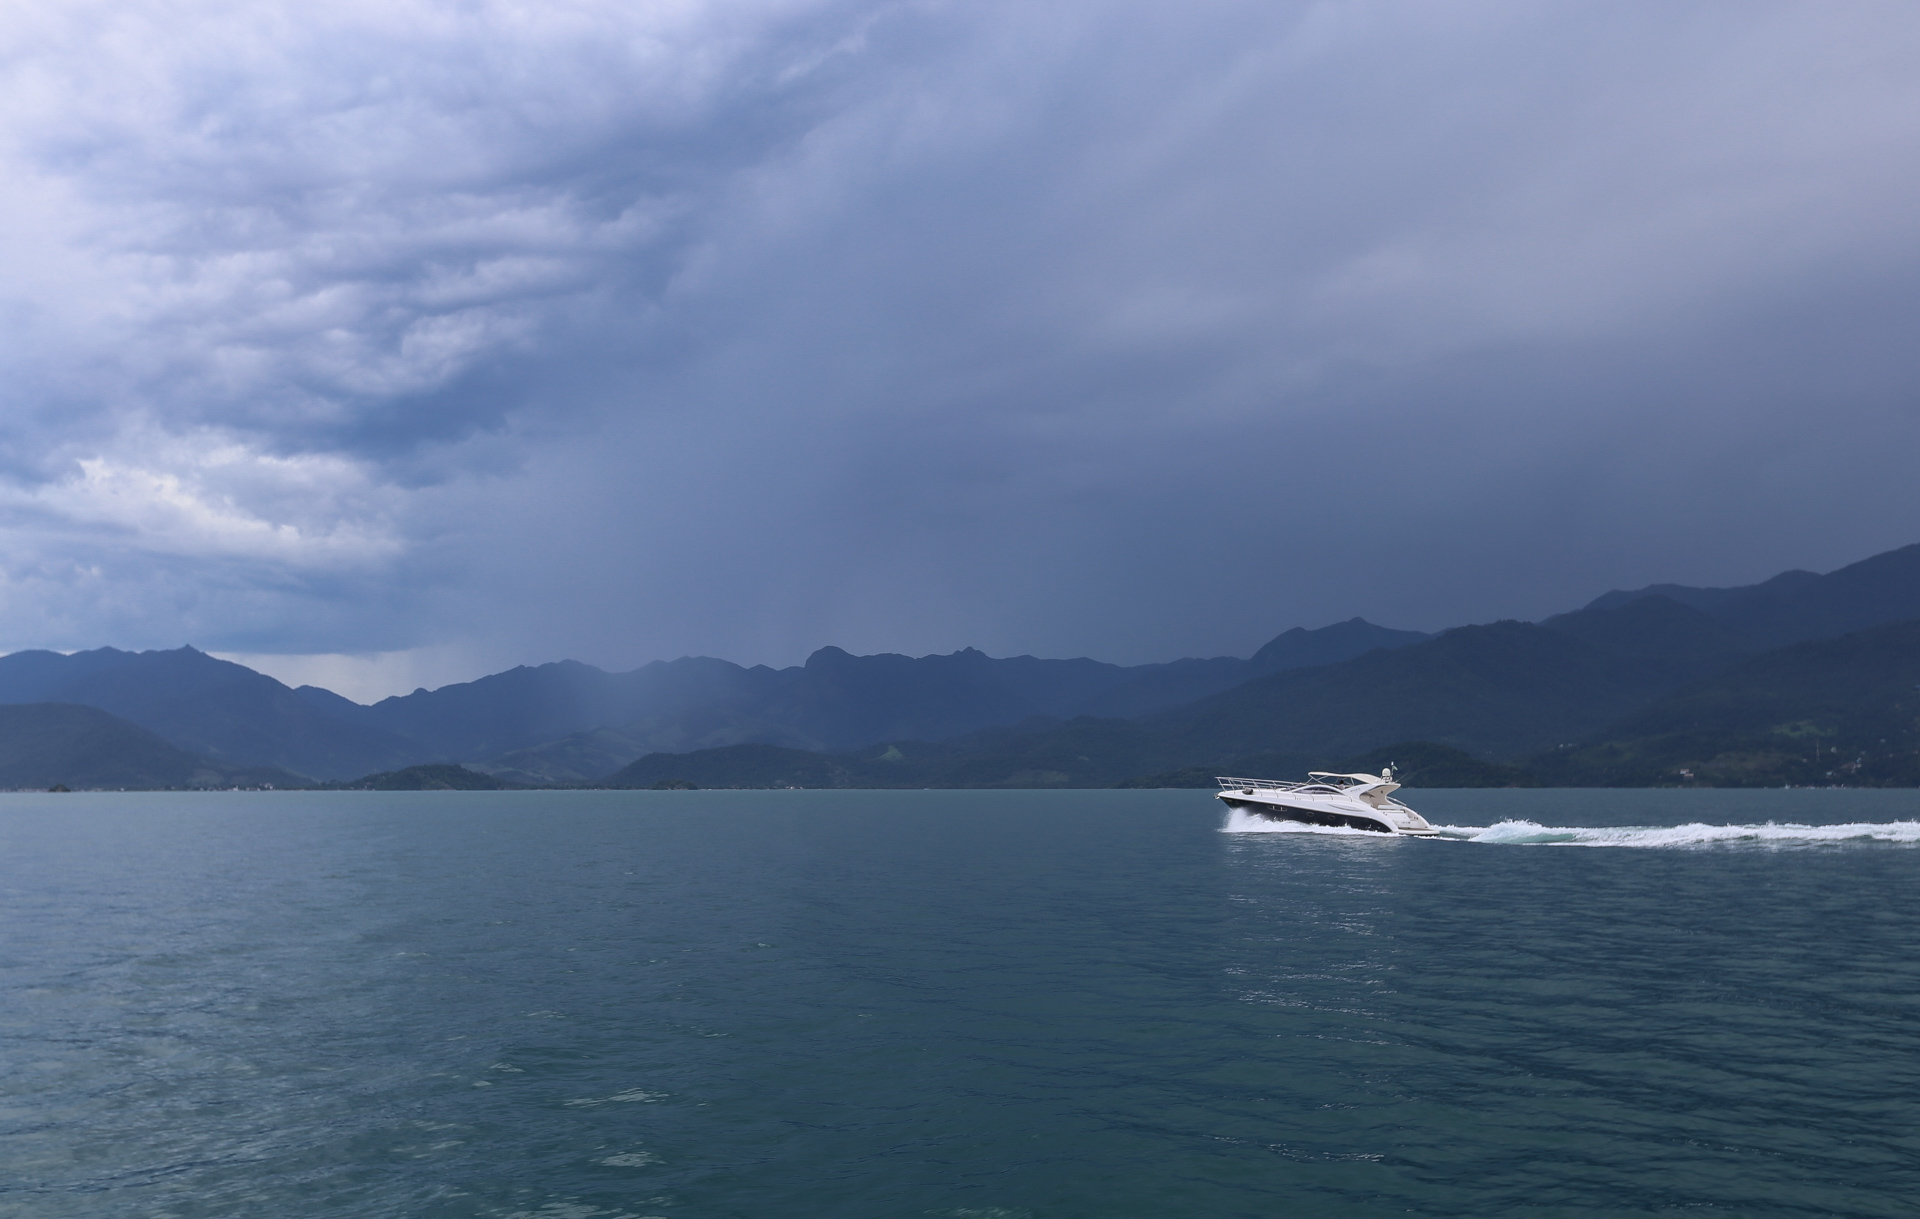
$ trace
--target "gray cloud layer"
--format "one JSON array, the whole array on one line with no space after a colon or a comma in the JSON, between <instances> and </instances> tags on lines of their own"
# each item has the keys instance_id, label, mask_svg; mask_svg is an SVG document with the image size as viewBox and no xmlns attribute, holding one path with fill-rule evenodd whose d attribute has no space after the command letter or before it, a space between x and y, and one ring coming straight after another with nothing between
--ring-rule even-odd
<instances>
[{"instance_id":1,"label":"gray cloud layer","mask_svg":"<svg viewBox=\"0 0 1920 1219\"><path fill-rule=\"evenodd\" d=\"M1615 584L1751 580L1790 564L1825 568L1918 538L1909 470L1916 443L1920 18L1908 5L879 3L228 4L120 2L19 7L1 19L0 572L5 647L176 644L265 654L456 649L478 667L572 655L617 665L691 651L786 662L822 643L922 652L962 646L1137 660L1248 650L1279 629L1357 614L1417 628L1563 608Z\"/></svg>"}]
</instances>

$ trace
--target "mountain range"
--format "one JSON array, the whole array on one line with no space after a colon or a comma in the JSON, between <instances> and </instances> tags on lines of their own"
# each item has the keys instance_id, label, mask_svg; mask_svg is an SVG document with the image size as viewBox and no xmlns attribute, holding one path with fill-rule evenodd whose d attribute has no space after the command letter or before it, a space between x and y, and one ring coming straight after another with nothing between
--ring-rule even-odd
<instances>
[{"instance_id":1,"label":"mountain range","mask_svg":"<svg viewBox=\"0 0 1920 1219\"><path fill-rule=\"evenodd\" d=\"M0 657L0 704L63 702L94 706L223 765L270 765L322 780L337 780L424 763L464 761L516 781L543 783L591 781L646 753L762 741L811 750L848 749L893 736L947 737L1036 716L1125 715L1155 710L1233 686L1253 675L1426 639L1421 633L1388 630L1357 619L1315 631L1290 631L1247 660L1227 657L1128 667L1085 659L991 658L972 648L944 656L852 655L839 648L821 648L799 667L750 667L710 658L683 658L614 674L572 660L521 668L363 706L316 686L289 688L271 677L190 648L134 653L105 648L68 655L34 650Z\"/></svg>"},{"instance_id":2,"label":"mountain range","mask_svg":"<svg viewBox=\"0 0 1920 1219\"><path fill-rule=\"evenodd\" d=\"M991 658L973 649L938 656L856 656L828 646L792 668L747 667L712 658L680 658L618 674L566 660L362 705L311 685L291 689L270 677L196 651L19 652L0 659L0 733L38 742L99 737L102 758L110 736L149 761L147 783L101 779L74 760L68 786L203 786L234 782L338 781L429 764L462 763L500 783L650 785L1060 786L1136 782L1243 761L1287 769L1359 757L1387 747L1453 750L1431 773L1578 783L1827 781L1904 782L1900 751L1916 725L1896 675L1920 646L1920 601L1920 544L1888 552L1824 575L1794 571L1742 589L1661 585L1604 594L1580 609L1540 621L1466 625L1431 636L1354 619L1315 630L1289 629L1247 658L1219 657L1123 667L1087 659ZM0 767L0 785L42 786L38 772ZM46 710L49 705L97 709L123 728ZM154 741L193 759L160 767ZM1524 771L1473 770L1517 762Z\"/></svg>"},{"instance_id":3,"label":"mountain range","mask_svg":"<svg viewBox=\"0 0 1920 1219\"><path fill-rule=\"evenodd\" d=\"M1920 662L1920 546L1908 546L1824 576L1794 572L1748 589L1696 589L1670 585L1607 593L1581 609L1533 624L1512 621L1463 627L1395 648L1262 675L1182 705L1126 719L1079 718L1054 724L1035 721L944 740L898 740L806 763L757 748L645 757L603 780L610 785L645 786L677 779L712 786L734 766L738 785L950 786L1093 786L1117 783L1206 783L1217 773L1287 774L1347 764L1355 755L1451 753L1442 782L1612 784L1920 783L1920 720L1914 713ZM1804 637L1775 647L1784 634Z\"/></svg>"}]
</instances>

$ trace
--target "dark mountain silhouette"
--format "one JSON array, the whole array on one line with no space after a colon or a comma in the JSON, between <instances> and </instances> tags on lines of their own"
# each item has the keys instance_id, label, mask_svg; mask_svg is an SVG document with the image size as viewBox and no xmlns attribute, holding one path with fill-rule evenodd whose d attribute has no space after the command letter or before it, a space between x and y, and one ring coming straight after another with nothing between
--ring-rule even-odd
<instances>
[{"instance_id":1,"label":"dark mountain silhouette","mask_svg":"<svg viewBox=\"0 0 1920 1219\"><path fill-rule=\"evenodd\" d=\"M1668 597L1656 594L1602 607L1592 607L1547 619L1539 625L1575 637L1602 651L1639 660L1656 662L1678 672L1698 677L1760 650L1739 632L1707 614Z\"/></svg>"},{"instance_id":2,"label":"dark mountain silhouette","mask_svg":"<svg viewBox=\"0 0 1920 1219\"><path fill-rule=\"evenodd\" d=\"M1285 672L1256 680L1188 706L1146 718L1145 723L1177 740L1194 758L1239 756L1272 749L1349 755L1399 740L1426 740L1453 746L1487 759L1513 758L1552 743L1576 740L1677 684L1681 680L1660 664L1606 653L1562 631L1510 621L1452 629L1433 640L1390 651L1378 651L1335 665Z\"/></svg>"},{"instance_id":3,"label":"dark mountain silhouette","mask_svg":"<svg viewBox=\"0 0 1920 1219\"><path fill-rule=\"evenodd\" d=\"M991 658L974 649L915 658L894 654L855 656L833 646L816 651L803 666L780 670L711 669L712 686L682 680L671 699L636 697L615 711L606 703L576 713L586 727L529 741L509 751L488 751L507 731L473 732L464 745L451 735L435 739L442 749L485 761L489 772L526 782L575 782L595 779L648 752L682 752L750 743L839 752L890 739L938 740L1040 716L1130 718L1173 707L1231 688L1254 676L1428 638L1355 619L1314 631L1292 629L1262 648L1253 661L1224 657L1125 667L1086 659ZM386 713L389 705L446 698L470 728L504 722L503 712L522 705L504 690L499 707L478 698L480 689L450 687L376 705L386 725L421 736L425 729ZM542 694L539 706L568 707L564 693ZM516 670L524 682L553 681L541 670ZM650 666L631 675L604 675L616 682L668 666ZM510 730L529 736L538 730L523 720Z\"/></svg>"},{"instance_id":4,"label":"dark mountain silhouette","mask_svg":"<svg viewBox=\"0 0 1920 1219\"><path fill-rule=\"evenodd\" d=\"M1125 680L1069 709L1071 714L1131 718L1184 704L1230 688L1255 677L1290 670L1341 662L1379 648L1398 648L1432 638L1424 633L1380 627L1358 617L1313 630L1295 627L1274 638L1244 661L1229 657L1181 660L1165 664L1137 666Z\"/></svg>"},{"instance_id":5,"label":"dark mountain silhouette","mask_svg":"<svg viewBox=\"0 0 1920 1219\"><path fill-rule=\"evenodd\" d=\"M868 787L891 788L948 787L981 788L1104 787L1139 771L1143 760L1151 768L1166 766L1173 756L1153 731L1131 721L1081 717L1065 722L1043 720L1019 726L988 729L948 741L896 740L854 752L824 753L751 743L681 754L655 753L641 758L601 782L606 787L651 787L663 781L683 780L701 787Z\"/></svg>"},{"instance_id":6,"label":"dark mountain silhouette","mask_svg":"<svg viewBox=\"0 0 1920 1219\"><path fill-rule=\"evenodd\" d=\"M1579 628L1595 638L1614 638L1643 653L1638 659L1603 652L1566 632L1514 622L1454 630L1428 643L1265 679L1143 721L1083 719L1033 722L938 742L899 741L840 756L771 748L749 755L724 749L641 758L613 781L634 787L677 778L706 786L1022 787L1211 786L1213 775L1237 773L1287 777L1313 769L1369 769L1397 761L1411 784L1624 786L1645 785L1920 785L1920 621L1885 624L1834 639L1804 642L1738 660L1701 679L1682 680L1649 656L1678 655L1684 669L1725 642L1667 601L1612 618L1586 617ZM1551 733L1579 742L1542 749L1518 767L1492 763ZM1422 724L1436 730L1424 741L1407 741L1404 729ZM1611 722L1593 725L1606 705L1621 709ZM1399 743L1349 749L1370 736Z\"/></svg>"},{"instance_id":7,"label":"dark mountain silhouette","mask_svg":"<svg viewBox=\"0 0 1920 1219\"><path fill-rule=\"evenodd\" d=\"M894 742L861 751L887 786L943 786L969 788L1109 787L1121 777L1167 766L1180 757L1178 744L1135 721L1078 717L1035 732L1019 726L989 729L947 742ZM908 779L917 769L924 777L917 785Z\"/></svg>"},{"instance_id":8,"label":"dark mountain silhouette","mask_svg":"<svg viewBox=\"0 0 1920 1219\"><path fill-rule=\"evenodd\" d=\"M1112 684L1073 705L1066 713L1111 717L1131 717L1182 704L1239 684L1254 674L1249 661L1231 656L1202 659L1188 659L1130 667Z\"/></svg>"},{"instance_id":9,"label":"dark mountain silhouette","mask_svg":"<svg viewBox=\"0 0 1920 1219\"><path fill-rule=\"evenodd\" d=\"M234 767L179 748L144 728L91 706L46 702L0 706L0 788L134 789L206 788L240 786L297 786L304 782L300 777L273 767Z\"/></svg>"},{"instance_id":10,"label":"dark mountain silhouette","mask_svg":"<svg viewBox=\"0 0 1920 1219\"><path fill-rule=\"evenodd\" d=\"M754 743L679 754L649 754L606 778L601 785L616 788L663 788L670 785L729 788L834 788L887 786L866 781L867 771L858 758Z\"/></svg>"},{"instance_id":11,"label":"dark mountain silhouette","mask_svg":"<svg viewBox=\"0 0 1920 1219\"><path fill-rule=\"evenodd\" d=\"M755 711L763 718L797 729L835 750L851 749L877 741L908 738L940 739L1036 715L1067 715L1127 678L1129 669L1088 659L1044 660L1028 656L996 659L970 648L949 655L914 658L898 655L854 656L837 647L818 649L787 685Z\"/></svg>"},{"instance_id":12,"label":"dark mountain silhouette","mask_svg":"<svg viewBox=\"0 0 1920 1219\"><path fill-rule=\"evenodd\" d=\"M572 661L529 667L364 706L312 685L292 691L274 679L190 648L136 653L107 648L67 656L43 651L0 656L0 703L63 701L98 707L152 730L179 747L235 765L274 765L327 781L424 763L491 760L486 769L515 782L574 782L598 777L649 751L680 751L751 742L815 749L849 749L887 738L940 738L1042 715L1069 717L1092 709L1147 713L1232 686L1247 676L1250 662L1229 657L1127 667L1083 659L991 658L971 648L945 656L857 656L827 647L794 668L745 667L710 658L683 658L617 674ZM1342 647L1364 644L1350 622L1331 629L1356 637ZM1401 634L1360 624L1361 631L1391 639ZM1294 631L1282 639L1315 638L1319 633Z\"/></svg>"},{"instance_id":13,"label":"dark mountain silhouette","mask_svg":"<svg viewBox=\"0 0 1920 1219\"><path fill-rule=\"evenodd\" d=\"M1383 628L1356 616L1349 620L1311 631L1297 627L1286 631L1259 649L1249 660L1250 675L1264 675L1282 671L1336 663L1362 655L1378 648L1393 649L1424 641L1433 637L1424 633Z\"/></svg>"},{"instance_id":14,"label":"dark mountain silhouette","mask_svg":"<svg viewBox=\"0 0 1920 1219\"><path fill-rule=\"evenodd\" d=\"M278 766L311 777L344 777L417 759L417 746L371 727L344 722L320 710L311 699L260 673L188 648L134 653L105 648L65 656L41 650L0 656L0 704L63 702L97 707L154 732L178 748L207 755L226 766Z\"/></svg>"},{"instance_id":15,"label":"dark mountain silhouette","mask_svg":"<svg viewBox=\"0 0 1920 1219\"><path fill-rule=\"evenodd\" d=\"M587 783L612 773L632 760L650 752L679 753L740 742L704 740L694 744L653 744L649 737L624 729L596 728L530 749L513 751L474 767L503 781L533 785L576 784Z\"/></svg>"},{"instance_id":16,"label":"dark mountain silhouette","mask_svg":"<svg viewBox=\"0 0 1920 1219\"><path fill-rule=\"evenodd\" d=\"M1920 620L1885 625L1833 639L1796 644L1754 657L1675 691L1629 713L1575 748L1550 750L1528 763L1545 781L1563 785L1667 785L1778 786L1783 784L1920 785Z\"/></svg>"},{"instance_id":17,"label":"dark mountain silhouette","mask_svg":"<svg viewBox=\"0 0 1920 1219\"><path fill-rule=\"evenodd\" d=\"M780 684L776 671L765 667L748 668L712 658L683 658L670 662L656 662L627 673L616 674L574 661L520 667L472 681L385 699L367 708L352 704L333 710L344 718L405 737L438 758L477 760L599 727L622 726L648 715L669 714L696 706L762 698Z\"/></svg>"},{"instance_id":18,"label":"dark mountain silhouette","mask_svg":"<svg viewBox=\"0 0 1920 1219\"><path fill-rule=\"evenodd\" d=\"M486 774L478 773L453 764L422 764L395 771L367 775L355 780L325 785L335 790L410 791L493 791L509 789L516 785Z\"/></svg>"},{"instance_id":19,"label":"dark mountain silhouette","mask_svg":"<svg viewBox=\"0 0 1920 1219\"><path fill-rule=\"evenodd\" d=\"M1612 591L1594 600L1586 609L1605 609L1650 596L1663 596L1704 613L1742 636L1750 650L1772 649L1789 643L1832 637L1882 623L1920 618L1920 543L1877 555L1823 575L1802 571L1788 571L1757 585L1729 588L1698 588L1676 585L1655 585L1632 591Z\"/></svg>"},{"instance_id":20,"label":"dark mountain silhouette","mask_svg":"<svg viewBox=\"0 0 1920 1219\"><path fill-rule=\"evenodd\" d=\"M580 783L599 778L649 752L686 752L752 742L817 751L823 748L821 741L789 726L736 710L722 702L648 716L619 728L596 728L470 764L504 779L524 783Z\"/></svg>"},{"instance_id":21,"label":"dark mountain silhouette","mask_svg":"<svg viewBox=\"0 0 1920 1219\"><path fill-rule=\"evenodd\" d=\"M1544 744L1578 740L1640 702L1783 642L1834 635L1875 623L1920 616L1920 544L1821 575L1793 572L1745 589L1699 589L1671 585L1610 594L1535 627L1514 623L1466 628L1435 638L1352 620L1313 630L1287 630L1246 660L1211 658L1125 668L1084 659L991 658L971 649L945 656L856 656L826 647L796 669L744 669L713 660L671 662L620 676L546 666L379 704L375 723L526 781L579 781L624 757L753 743L841 753L888 740L946 740L1041 715L1059 719L1140 720L1177 751L1232 749L1242 753L1277 747L1354 752L1396 740L1430 739L1488 759L1513 758ZM633 693L582 697L579 686Z\"/></svg>"},{"instance_id":22,"label":"dark mountain silhouette","mask_svg":"<svg viewBox=\"0 0 1920 1219\"><path fill-rule=\"evenodd\" d=\"M686 755L750 745L829 756L850 774L871 763L880 777L919 774L918 785L1081 785L1224 765L1228 760L1354 757L1395 742L1426 741L1494 764L1582 741L1534 764L1557 775L1648 775L1673 759L1636 744L1630 765L1620 743L1674 735L1628 721L1684 686L1748 671L1781 648L1920 617L1920 546L1905 547L1825 575L1793 571L1749 588L1703 589L1669 584L1611 594L1539 624L1502 622L1426 636L1352 620L1311 631L1287 630L1246 660L1224 657L1125 667L1086 659L994 658L972 649L937 656L855 655L831 646L786 670L692 657L613 674L575 661L528 667L363 706L313 686L294 691L268 677L188 648L167 652L28 652L0 658L0 704L63 702L99 707L226 767L270 765L329 780L462 761L507 783L590 783L648 755ZM1749 729L1704 720L1702 731L1739 733ZM1592 762L1608 742L1614 762ZM1789 684L1782 698L1814 689Z\"/></svg>"},{"instance_id":23,"label":"dark mountain silhouette","mask_svg":"<svg viewBox=\"0 0 1920 1219\"><path fill-rule=\"evenodd\" d=\"M1196 767L1132 778L1135 757L1120 752L1129 741L1126 727L1084 719L1042 745L1032 740L1024 750L995 749L989 742L947 743L899 742L853 754L827 754L762 745L742 745L683 754L653 754L638 760L605 781L609 787L656 788L673 785L715 788L881 788L1214 787L1217 774L1304 775L1311 770L1378 772L1383 765L1400 764L1396 776L1411 787L1530 786L1536 781L1523 769L1482 761L1450 747L1428 742L1402 742L1360 755L1267 754L1231 760L1220 767ZM1091 754L1071 753L1075 743Z\"/></svg>"},{"instance_id":24,"label":"dark mountain silhouette","mask_svg":"<svg viewBox=\"0 0 1920 1219\"><path fill-rule=\"evenodd\" d=\"M335 718L344 718L350 721L361 715L367 708L329 690L311 685L304 685L294 689L295 694L317 709Z\"/></svg>"},{"instance_id":25,"label":"dark mountain silhouette","mask_svg":"<svg viewBox=\"0 0 1920 1219\"><path fill-rule=\"evenodd\" d=\"M1578 740L1691 677L1693 668L1603 651L1568 632L1516 621L1456 629L1420 643L1371 651L1340 663L1271 674L1181 707L1137 719L1045 717L938 741L898 740L863 750L830 754L743 747L646 756L605 780L613 786L644 786L672 778L703 786L1107 787L1135 777L1185 772L1190 779L1229 772L1234 765L1288 775L1399 742L1419 741L1471 757L1484 778L1506 785L1526 781L1522 771L1494 764L1556 743ZM1613 633L1656 651L1692 640L1684 607L1667 605L1596 612L1574 625L1600 634ZM1698 648L1681 648L1690 663Z\"/></svg>"},{"instance_id":26,"label":"dark mountain silhouette","mask_svg":"<svg viewBox=\"0 0 1920 1219\"><path fill-rule=\"evenodd\" d=\"M401 734L443 757L491 760L488 769L556 779L578 774L580 766L617 765L652 748L688 749L749 742L827 749L852 748L892 736L944 736L1042 713L1063 713L1125 679L1133 670L1089 660L994 659L974 650L917 658L885 654L861 657L830 647L817 650L804 665L786 669L748 668L709 658L683 658L616 675L575 662L523 667L470 682L388 699L368 708L331 706L330 715Z\"/></svg>"}]
</instances>

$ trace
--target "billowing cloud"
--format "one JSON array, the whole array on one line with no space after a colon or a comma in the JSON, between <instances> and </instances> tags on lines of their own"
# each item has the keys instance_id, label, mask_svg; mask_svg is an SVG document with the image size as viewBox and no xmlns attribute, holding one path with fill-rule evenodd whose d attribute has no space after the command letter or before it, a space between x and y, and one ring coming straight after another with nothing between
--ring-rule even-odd
<instances>
[{"instance_id":1,"label":"billowing cloud","mask_svg":"<svg viewBox=\"0 0 1920 1219\"><path fill-rule=\"evenodd\" d=\"M0 18L1 573L6 647L195 644L231 652L349 655L468 657L476 668L569 655L617 665L693 651L789 663L815 646L1088 653L1126 661L1247 650L1283 627L1363 614L1407 627L1551 612L1621 583L1754 580L1788 565L1829 567L1920 536L1904 483L1920 428L1914 197L1920 176L1920 19L1904 6L1684 5L815 2L239 4L18 5Z\"/></svg>"}]
</instances>

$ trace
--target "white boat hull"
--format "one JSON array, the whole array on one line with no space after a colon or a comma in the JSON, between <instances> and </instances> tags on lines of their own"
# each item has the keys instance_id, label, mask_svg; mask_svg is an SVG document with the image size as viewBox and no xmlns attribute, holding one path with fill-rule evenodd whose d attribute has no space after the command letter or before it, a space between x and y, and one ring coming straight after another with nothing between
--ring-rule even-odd
<instances>
[{"instance_id":1,"label":"white boat hull","mask_svg":"<svg viewBox=\"0 0 1920 1219\"><path fill-rule=\"evenodd\" d=\"M1234 788L1218 792L1218 798L1230 808L1269 819L1324 827L1353 829L1390 836L1432 837L1438 832L1417 813L1396 801L1384 800L1378 805L1353 796L1292 791Z\"/></svg>"}]
</instances>

